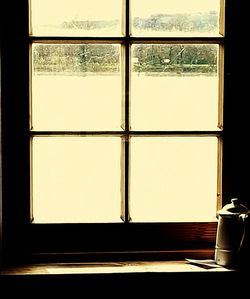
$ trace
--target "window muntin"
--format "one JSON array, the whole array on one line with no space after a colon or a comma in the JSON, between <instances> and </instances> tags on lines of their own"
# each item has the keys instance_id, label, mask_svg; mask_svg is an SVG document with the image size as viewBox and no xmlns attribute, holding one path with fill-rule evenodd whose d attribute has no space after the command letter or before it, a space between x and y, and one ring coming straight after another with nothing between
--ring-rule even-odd
<instances>
[{"instance_id":1,"label":"window muntin","mask_svg":"<svg viewBox=\"0 0 250 299\"><path fill-rule=\"evenodd\" d=\"M214 205L209 200L209 212L213 206L214 210L214 214L215 216L217 201L217 193L220 194L220 186L216 185L219 180L218 175L220 172L218 169L220 165L220 161L217 157L221 157L221 153L217 145L217 137L220 133L218 129L218 123L221 123L219 117L221 113L221 100L220 88L218 78L221 80L222 75L218 73L218 65L220 69L222 57L224 56L218 54L221 42L217 42L219 41L213 38L218 36L214 34L208 36L203 33L199 36L208 38L209 44L210 49L216 49L216 60L212 66L215 71L215 80L210 87L209 92L213 91L213 101L206 101L208 104L208 109L211 114L204 121L204 117L197 118L193 122L193 118L203 115L195 112L191 117L187 117L184 122L181 116L179 116L183 123L187 123L181 126L178 117L171 117L175 121L169 124L165 119L164 110L168 110L169 116L171 114L168 109L161 109L161 106L157 109L156 113L152 110L155 106L148 106L148 112L145 118L139 117L134 113L140 111L144 105L139 102L135 110L136 98L139 99L139 96L135 97L135 91L134 86L136 86L133 81L135 77L134 74L136 59L133 55L135 47L143 47L148 43L146 31L139 39L130 36L127 25L126 27L127 31L124 38L118 33L114 35L111 31L104 35L101 32L97 33L91 32L89 33L83 32L75 34L71 34L69 30L67 33L57 33L51 29L51 34L46 33L46 31L40 31L35 34L33 29L33 37L31 37L33 48L38 45L34 45L39 41L39 46L43 46L45 44L50 44L54 47L55 40L63 45L63 41L59 38L63 36L71 37L64 46L85 43L90 43L94 46L100 43L109 44L113 46L117 46L122 48L120 60L121 60L121 74L122 80L125 79L125 84L120 81L121 87L122 101L120 101L116 111L119 112L119 116L111 116L117 118L115 122L116 126L110 126L108 129L104 128L95 127L96 121L87 125L71 125L67 126L62 120L60 125L56 127L55 123L51 126L50 124L46 124L46 118L40 128L36 123L36 129L34 126L34 131L33 133L36 139L43 138L45 137L40 137L46 135L46 132L50 131L50 137L48 137L48 143L57 135L58 131L62 131L66 135L70 133L75 138L81 138L79 135L89 134L89 130L94 134L98 135L97 131L103 131L102 138L110 138L109 134L113 135L117 134L117 125L120 121L120 117L125 120L125 124L121 126L121 131L118 133L126 139L126 144L122 144L121 152L124 159L121 163L119 161L119 167L121 167L121 177L126 181L121 183L122 192L125 194L125 207L120 203L121 197L117 200L117 205L121 206L126 211L121 214L125 215L125 221L129 221L129 214L132 213L132 221L144 222L147 221L157 222L161 221L168 222L174 221L170 216L167 220L161 213L158 218L152 213L153 216L148 215L146 210L145 215L135 212L135 206L141 208L140 203L136 198L133 204L133 192L130 191L130 183L133 178L133 158L130 162L130 157L133 157L133 142L134 134L141 133L141 138L149 141L158 138L158 132L164 135L163 139L167 140L171 134L175 133L177 135L181 136L180 131L186 131L186 136L181 138L188 138L190 134L194 139L198 140L202 136L212 135L216 143L212 142L213 146L212 157L213 162L210 164L214 166L215 161L217 161L217 169L213 171L214 176L211 184L214 195ZM175 221L189 221L191 222L200 221L207 221L212 218L210 212L208 216L202 215L202 219L198 213L194 217L184 218ZM197 47L201 47L205 45L204 41L199 44L195 38L200 35L193 33L188 35L188 42L185 47L195 43ZM41 111L33 99L36 96L35 85L32 86L32 109L33 113L32 118L34 123L35 118L39 119L39 117L33 115L35 111ZM150 35L151 40L149 41L152 43L161 45L163 39L159 39L160 35L159 32L151 32ZM175 40L175 46L182 46L182 38L187 36L184 32L180 34L175 33L175 37L180 36L180 40ZM122 23L129 23L128 5L129 1L126 1L126 13L122 13L121 15L126 16ZM173 42L169 39L171 34L169 35L164 35L164 47L168 47ZM89 223L87 215L84 220L80 220L80 223ZM196 104L203 94L201 93L196 96ZM40 36L42 36L43 42L39 38L37 42L35 36ZM103 222L112 222L108 216ZM50 97L51 93L44 95L44 98ZM58 222L65 222L60 216ZM121 102L125 102L125 107L121 107ZM178 116L177 110L174 106L173 110ZM116 36L115 44L111 37ZM196 143L197 142L190 142L194 148ZM137 180L140 175L139 172L135 176ZM118 209L116 209L117 215L114 219L118 219ZM61 62L56 65L56 67L61 67ZM132 10L131 14L133 17L133 5L131 5ZM52 112L50 119L54 121ZM46 166L51 164L45 160ZM141 93L145 92L142 87L140 91ZM52 36L52 39L45 40L48 37ZM155 96L152 94L152 97L155 103ZM156 207L154 213L160 210ZM146 88L150 85L144 84ZM53 36L57 38L53 41ZM183 68L179 70L183 73ZM48 103L46 108L50 108ZM54 112L59 113L54 108ZM202 114L206 116L206 111ZM196 133L190 132L188 131L196 131ZM209 89L206 85L205 90ZM65 115L62 111L61 116ZM183 146L180 142L179 147ZM195 207L195 201L192 206ZM152 46L156 48L156 44ZM148 91L152 93L152 90L152 89ZM217 186L216 190L213 186ZM144 202L148 200L146 197ZM32 77L35 77L33 72ZM133 25L132 27L132 34L133 32ZM81 119L80 114L79 115L79 119ZM136 122L138 118L139 123ZM195 189L194 185L192 184L193 188ZM74 132L75 131L82 131L80 132ZM127 66L131 66L131 69ZM152 114L156 114L153 117ZM61 138L67 138L66 136ZM146 178L144 182L146 184ZM141 194L137 195L141 197ZM129 211L130 207L132 211ZM101 137L98 136L97 139ZM33 19L32 23L34 23ZM88 39L88 37L92 38ZM131 47L131 51L129 51ZM183 170L185 172L184 167ZM31 172L32 174L33 168ZM34 219L35 223L36 219ZM44 220L45 224L46 220Z\"/></svg>"}]
</instances>

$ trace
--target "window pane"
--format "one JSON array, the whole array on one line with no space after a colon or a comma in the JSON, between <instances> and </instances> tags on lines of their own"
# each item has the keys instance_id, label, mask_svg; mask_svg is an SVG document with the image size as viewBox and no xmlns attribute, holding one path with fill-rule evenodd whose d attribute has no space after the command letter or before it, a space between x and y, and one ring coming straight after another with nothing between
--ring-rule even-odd
<instances>
[{"instance_id":1,"label":"window pane","mask_svg":"<svg viewBox=\"0 0 250 299\"><path fill-rule=\"evenodd\" d=\"M178 222L215 221L216 211L217 189L217 137L135 137L131 139L131 151L130 210L132 221L137 222L151 221L152 222Z\"/></svg>"},{"instance_id":2,"label":"window pane","mask_svg":"<svg viewBox=\"0 0 250 299\"><path fill-rule=\"evenodd\" d=\"M132 68L131 91L131 125L133 130L218 130L218 93L219 95L218 70L217 64L219 45L204 44L200 45L194 44L183 45L179 44L138 44L132 46Z\"/></svg>"},{"instance_id":3,"label":"window pane","mask_svg":"<svg viewBox=\"0 0 250 299\"><path fill-rule=\"evenodd\" d=\"M96 0L31 0L31 26L30 30L32 35L37 36L41 35L42 36L121 36L122 32L122 0L106 0L104 1Z\"/></svg>"},{"instance_id":4,"label":"window pane","mask_svg":"<svg viewBox=\"0 0 250 299\"><path fill-rule=\"evenodd\" d=\"M131 0L132 10L132 34L135 36L219 36L219 32L220 0L153 0Z\"/></svg>"},{"instance_id":5,"label":"window pane","mask_svg":"<svg viewBox=\"0 0 250 299\"><path fill-rule=\"evenodd\" d=\"M33 68L32 79L32 125L34 130L120 130L121 122L121 85L120 62L120 45L114 44L33 44L32 51Z\"/></svg>"},{"instance_id":6,"label":"window pane","mask_svg":"<svg viewBox=\"0 0 250 299\"><path fill-rule=\"evenodd\" d=\"M34 137L32 144L32 163L33 167L32 171L33 193L33 214L35 223L59 223L96 222L120 222L121 197L120 190L121 171L120 166L121 140L117 137Z\"/></svg>"}]
</instances>

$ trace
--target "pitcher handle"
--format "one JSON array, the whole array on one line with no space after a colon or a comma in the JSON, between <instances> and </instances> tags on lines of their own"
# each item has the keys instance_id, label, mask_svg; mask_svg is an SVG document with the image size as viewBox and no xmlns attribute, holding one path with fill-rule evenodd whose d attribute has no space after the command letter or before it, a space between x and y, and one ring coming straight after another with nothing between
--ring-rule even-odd
<instances>
[{"instance_id":1,"label":"pitcher handle","mask_svg":"<svg viewBox=\"0 0 250 299\"><path fill-rule=\"evenodd\" d=\"M241 214L240 213L239 218L242 220L243 224L243 232L239 247L238 252L240 251L244 242L246 233L246 219L248 218L248 214L243 214L245 213Z\"/></svg>"}]
</instances>

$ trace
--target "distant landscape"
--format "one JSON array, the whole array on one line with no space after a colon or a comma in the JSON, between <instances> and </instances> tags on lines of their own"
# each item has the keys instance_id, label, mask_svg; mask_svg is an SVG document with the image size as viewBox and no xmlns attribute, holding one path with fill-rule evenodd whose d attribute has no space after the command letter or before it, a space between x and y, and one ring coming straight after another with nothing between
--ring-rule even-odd
<instances>
[{"instance_id":1,"label":"distant landscape","mask_svg":"<svg viewBox=\"0 0 250 299\"><path fill-rule=\"evenodd\" d=\"M215 11L211 11L207 13L179 14L154 14L147 18L133 17L133 23L132 28L135 30L165 31L172 32L180 31L181 32L201 32L199 33L216 32L218 25L218 13ZM65 29L70 29L93 30L106 28L111 30L119 26L119 20L105 21L94 21L88 20L84 21L75 19L76 20L66 21L61 24L61 27Z\"/></svg>"},{"instance_id":2,"label":"distant landscape","mask_svg":"<svg viewBox=\"0 0 250 299\"><path fill-rule=\"evenodd\" d=\"M120 73L121 50L119 45L111 44L35 44L33 50L33 65L35 73L48 73L52 72L61 73L79 73L79 75L85 73ZM190 74L194 73L213 74L217 73L217 60L218 46L209 44L188 44L184 45L178 44L137 44L132 47L131 59L132 63L132 71L140 73L179 73ZM204 34L218 31L218 14L214 11L207 13L183 14L156 14L146 18L135 17L133 20L133 30L140 32L183 32ZM70 21L64 22L59 26L62 30L93 31L97 34L98 30L102 29L111 30L118 26L119 21L90 21L92 20L83 21L75 19Z\"/></svg>"}]
</instances>

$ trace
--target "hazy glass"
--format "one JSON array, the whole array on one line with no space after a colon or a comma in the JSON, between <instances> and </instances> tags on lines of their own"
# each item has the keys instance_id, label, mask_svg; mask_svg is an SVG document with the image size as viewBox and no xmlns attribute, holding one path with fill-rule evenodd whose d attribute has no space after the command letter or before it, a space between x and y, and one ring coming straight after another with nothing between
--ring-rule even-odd
<instances>
[{"instance_id":1,"label":"hazy glass","mask_svg":"<svg viewBox=\"0 0 250 299\"><path fill-rule=\"evenodd\" d=\"M132 26L132 35L137 36L219 36L220 26L219 27L220 5L221 0L141 0L131 0Z\"/></svg>"},{"instance_id":2,"label":"hazy glass","mask_svg":"<svg viewBox=\"0 0 250 299\"><path fill-rule=\"evenodd\" d=\"M121 92L120 55L120 45L102 44L33 44L32 49L32 103L31 101L32 129L36 130L120 130L121 122L121 101L122 103Z\"/></svg>"},{"instance_id":3,"label":"hazy glass","mask_svg":"<svg viewBox=\"0 0 250 299\"><path fill-rule=\"evenodd\" d=\"M121 205L120 182L121 173L120 166L121 140L117 137L33 137L32 150L33 214L35 223L47 223L110 222L120 222L120 211Z\"/></svg>"},{"instance_id":4,"label":"hazy glass","mask_svg":"<svg viewBox=\"0 0 250 299\"><path fill-rule=\"evenodd\" d=\"M122 0L104 0L106 1L95 0L31 0L31 10L30 8L31 23L30 34L36 36L112 36L122 36Z\"/></svg>"},{"instance_id":5,"label":"hazy glass","mask_svg":"<svg viewBox=\"0 0 250 299\"><path fill-rule=\"evenodd\" d=\"M204 45L188 44L184 45L178 44L138 44L132 46L132 65L131 88L131 125L133 130L218 130L219 85L218 78L218 67L217 65L219 45L203 44Z\"/></svg>"},{"instance_id":6,"label":"hazy glass","mask_svg":"<svg viewBox=\"0 0 250 299\"><path fill-rule=\"evenodd\" d=\"M137 222L176 222L216 221L217 188L217 137L135 137L131 139L131 149L130 210L132 221Z\"/></svg>"}]
</instances>

